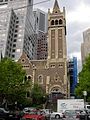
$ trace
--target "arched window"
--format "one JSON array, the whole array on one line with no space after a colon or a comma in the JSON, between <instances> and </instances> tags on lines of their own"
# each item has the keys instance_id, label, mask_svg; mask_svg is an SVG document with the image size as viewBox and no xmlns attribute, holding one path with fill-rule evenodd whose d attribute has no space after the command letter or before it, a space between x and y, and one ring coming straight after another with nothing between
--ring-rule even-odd
<instances>
[{"instance_id":1,"label":"arched window","mask_svg":"<svg viewBox=\"0 0 90 120\"><path fill-rule=\"evenodd\" d=\"M28 79L29 80L33 79L32 78L29 74Z\"/></svg>"},{"instance_id":2,"label":"arched window","mask_svg":"<svg viewBox=\"0 0 90 120\"><path fill-rule=\"evenodd\" d=\"M51 25L54 25L54 20L52 20L51 23Z\"/></svg>"},{"instance_id":3,"label":"arched window","mask_svg":"<svg viewBox=\"0 0 90 120\"><path fill-rule=\"evenodd\" d=\"M39 75L38 78L38 82L39 84L43 84L43 75Z\"/></svg>"},{"instance_id":4,"label":"arched window","mask_svg":"<svg viewBox=\"0 0 90 120\"><path fill-rule=\"evenodd\" d=\"M59 23L60 24L64 23L63 22L60 18Z\"/></svg>"},{"instance_id":5,"label":"arched window","mask_svg":"<svg viewBox=\"0 0 90 120\"><path fill-rule=\"evenodd\" d=\"M58 25L58 20L55 20L55 25Z\"/></svg>"}]
</instances>

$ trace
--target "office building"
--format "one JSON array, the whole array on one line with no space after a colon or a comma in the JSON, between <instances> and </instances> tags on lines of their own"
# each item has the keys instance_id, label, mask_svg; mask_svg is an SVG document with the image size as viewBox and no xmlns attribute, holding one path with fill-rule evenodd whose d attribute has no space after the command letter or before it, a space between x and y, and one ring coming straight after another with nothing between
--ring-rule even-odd
<instances>
[{"instance_id":1,"label":"office building","mask_svg":"<svg viewBox=\"0 0 90 120\"><path fill-rule=\"evenodd\" d=\"M47 59L48 54L47 47L48 46L47 41L47 33L41 33L37 34L37 60L46 59Z\"/></svg>"},{"instance_id":2,"label":"office building","mask_svg":"<svg viewBox=\"0 0 90 120\"><path fill-rule=\"evenodd\" d=\"M35 30L37 34L39 33L43 33L41 32L46 33L47 33L48 27L48 18L47 13L46 13L43 11L39 9L34 9L33 14L34 12L35 22Z\"/></svg>"},{"instance_id":3,"label":"office building","mask_svg":"<svg viewBox=\"0 0 90 120\"><path fill-rule=\"evenodd\" d=\"M90 29L87 29L87 30L83 32L83 43L81 45L81 52L82 64L85 62L86 56L87 58L90 53Z\"/></svg>"},{"instance_id":4,"label":"office building","mask_svg":"<svg viewBox=\"0 0 90 120\"><path fill-rule=\"evenodd\" d=\"M73 96L75 96L75 89L77 85L77 59L78 58L74 57L73 58L68 60L68 72L69 76L70 88L70 94L71 98Z\"/></svg>"},{"instance_id":5,"label":"office building","mask_svg":"<svg viewBox=\"0 0 90 120\"><path fill-rule=\"evenodd\" d=\"M2 51L4 57L5 56L11 58L16 61L19 59L23 52L25 52L27 56L31 59L35 59L36 57L36 50L35 46L36 42L36 37L34 27L35 22L33 14L33 8L32 3L33 5L33 0L3 0L1 1L0 2L0 17L1 15L0 24L1 27L0 32L0 51Z\"/></svg>"},{"instance_id":6,"label":"office building","mask_svg":"<svg viewBox=\"0 0 90 120\"><path fill-rule=\"evenodd\" d=\"M34 13L35 21L35 29L37 36L37 58L38 60L43 59L47 59L47 53L48 55L47 48L47 31L48 27L47 23L48 23L47 13L46 13L43 11L39 9L36 9L32 12Z\"/></svg>"}]
</instances>

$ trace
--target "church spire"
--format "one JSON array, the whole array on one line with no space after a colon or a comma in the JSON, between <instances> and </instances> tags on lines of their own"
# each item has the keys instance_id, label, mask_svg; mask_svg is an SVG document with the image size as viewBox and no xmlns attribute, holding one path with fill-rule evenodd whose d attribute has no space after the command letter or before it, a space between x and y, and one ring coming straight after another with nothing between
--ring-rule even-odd
<instances>
[{"instance_id":1,"label":"church spire","mask_svg":"<svg viewBox=\"0 0 90 120\"><path fill-rule=\"evenodd\" d=\"M54 7L53 9L58 8L59 10L59 6L57 0L55 0Z\"/></svg>"},{"instance_id":2,"label":"church spire","mask_svg":"<svg viewBox=\"0 0 90 120\"><path fill-rule=\"evenodd\" d=\"M60 12L60 7L59 9L58 1L56 0L55 1L53 9L53 12L56 13Z\"/></svg>"}]
</instances>

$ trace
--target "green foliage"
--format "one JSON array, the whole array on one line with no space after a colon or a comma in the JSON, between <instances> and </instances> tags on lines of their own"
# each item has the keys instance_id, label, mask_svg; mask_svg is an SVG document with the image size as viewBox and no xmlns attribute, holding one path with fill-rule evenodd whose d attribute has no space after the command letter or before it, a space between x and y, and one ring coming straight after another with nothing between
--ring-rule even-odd
<instances>
[{"instance_id":1,"label":"green foliage","mask_svg":"<svg viewBox=\"0 0 90 120\"><path fill-rule=\"evenodd\" d=\"M46 95L44 91L38 84L34 84L33 89L32 87L31 95L33 102L33 104L38 105L42 104L46 101L45 100Z\"/></svg>"},{"instance_id":2,"label":"green foliage","mask_svg":"<svg viewBox=\"0 0 90 120\"><path fill-rule=\"evenodd\" d=\"M16 100L18 104L22 104L24 106L30 106L32 104L33 106L37 106L41 107L44 102L45 104L46 99L46 95L43 89L37 84L35 84L32 88L32 84L31 81L26 80L26 72L23 70L21 65L15 62L10 59L6 58L5 58L0 61L0 96L2 96L2 100L4 97L10 105L11 103L14 104ZM28 93L29 91L30 95L29 98L26 98L26 93Z\"/></svg>"},{"instance_id":3,"label":"green foliage","mask_svg":"<svg viewBox=\"0 0 90 120\"><path fill-rule=\"evenodd\" d=\"M83 66L82 70L79 74L79 83L76 89L76 93L79 97L83 98L83 91L87 91L87 100L90 101L90 54L86 59L85 64Z\"/></svg>"},{"instance_id":4,"label":"green foliage","mask_svg":"<svg viewBox=\"0 0 90 120\"><path fill-rule=\"evenodd\" d=\"M26 92L28 87L31 87L31 85L28 81L24 82L24 85L23 83L24 77L25 79L26 72L23 70L21 65L15 62L10 59L6 58L5 58L1 60L0 63L0 95L4 95L4 96L7 100L9 103L14 103L16 101L19 103L25 103L26 97Z\"/></svg>"}]
</instances>

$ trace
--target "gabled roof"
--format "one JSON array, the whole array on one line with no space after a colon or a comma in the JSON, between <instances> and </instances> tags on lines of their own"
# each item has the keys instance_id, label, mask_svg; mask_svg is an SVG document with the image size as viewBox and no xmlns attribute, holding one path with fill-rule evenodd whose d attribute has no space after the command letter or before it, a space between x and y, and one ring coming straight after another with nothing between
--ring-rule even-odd
<instances>
[{"instance_id":1,"label":"gabled roof","mask_svg":"<svg viewBox=\"0 0 90 120\"><path fill-rule=\"evenodd\" d=\"M31 66L32 66L32 64L30 60L24 52L23 52L21 56L18 61L18 62L23 64L24 65L25 64Z\"/></svg>"}]
</instances>

